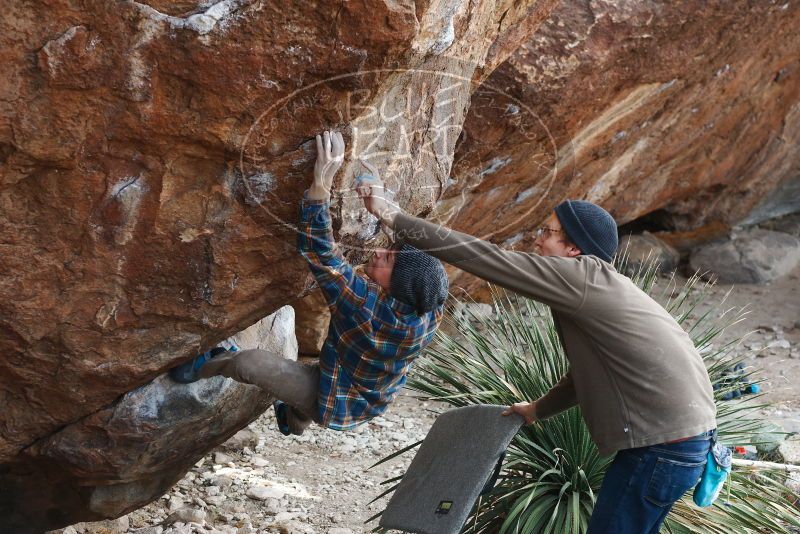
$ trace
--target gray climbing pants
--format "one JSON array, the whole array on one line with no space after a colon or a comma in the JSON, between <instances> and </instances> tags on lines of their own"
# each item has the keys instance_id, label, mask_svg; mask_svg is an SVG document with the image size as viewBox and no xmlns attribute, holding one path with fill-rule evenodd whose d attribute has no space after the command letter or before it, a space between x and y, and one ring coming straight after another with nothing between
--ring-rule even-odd
<instances>
[{"instance_id":1,"label":"gray climbing pants","mask_svg":"<svg viewBox=\"0 0 800 534\"><path fill-rule=\"evenodd\" d=\"M199 369L199 377L208 378L215 375L221 375L243 383L259 386L272 396L284 402L292 409L289 414L290 426L307 426L311 421L320 422L317 398L319 389L319 365L305 365L295 361L286 359L274 353L259 349L251 349L235 352L227 352L208 361ZM303 430L297 427L293 430Z\"/></svg>"}]
</instances>

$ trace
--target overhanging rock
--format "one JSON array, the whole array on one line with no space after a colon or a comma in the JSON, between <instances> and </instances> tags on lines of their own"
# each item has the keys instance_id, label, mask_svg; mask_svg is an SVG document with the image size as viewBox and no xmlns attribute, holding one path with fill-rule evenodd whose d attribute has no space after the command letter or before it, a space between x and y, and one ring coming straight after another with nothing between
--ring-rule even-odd
<instances>
[{"instance_id":1,"label":"overhanging rock","mask_svg":"<svg viewBox=\"0 0 800 534\"><path fill-rule=\"evenodd\" d=\"M338 234L353 261L364 256L361 246L375 232L348 191L356 169L354 157L363 156L382 168L404 204L413 212L430 210L446 185L453 154L474 87L535 31L556 1L439 0L432 2L376 1L310 4L235 0L218 1L108 0L32 2L13 0L0 11L0 47L3 51L0 84L0 301L0 472L20 493L19 475L48 476L66 492L60 506L44 493L17 509L19 521L60 523L124 510L123 493L136 502L166 486L184 461L166 459L146 483L130 474L124 456L147 453L130 412L114 403L142 386L155 395L165 384L147 384L169 369L303 295L311 289L309 270L294 249L297 206L314 168L313 135L328 127L344 130L350 149L333 202ZM249 399L245 390L227 388L201 408L208 412L225 397ZM394 167L386 160L402 145L410 148ZM256 415L242 407L230 429ZM98 446L92 454L75 449L81 440ZM116 446L121 457L99 450Z\"/></svg>"},{"instance_id":2,"label":"overhanging rock","mask_svg":"<svg viewBox=\"0 0 800 534\"><path fill-rule=\"evenodd\" d=\"M268 408L272 400L261 388L218 377L180 385L164 374L143 386L127 393L110 405L73 423L28 447L0 472L0 519L0 532L18 534L39 532L82 521L117 517L145 505L164 493L210 450L226 440ZM233 337L241 348L260 348L280 354L289 359L297 359L297 342L294 336L294 311L289 305Z\"/></svg>"}]
</instances>

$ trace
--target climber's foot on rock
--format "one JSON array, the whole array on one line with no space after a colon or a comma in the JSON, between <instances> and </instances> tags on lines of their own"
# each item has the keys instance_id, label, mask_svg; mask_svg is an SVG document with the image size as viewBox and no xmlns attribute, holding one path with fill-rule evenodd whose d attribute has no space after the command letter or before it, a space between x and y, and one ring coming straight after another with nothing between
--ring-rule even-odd
<instances>
[{"instance_id":1,"label":"climber's foot on rock","mask_svg":"<svg viewBox=\"0 0 800 534\"><path fill-rule=\"evenodd\" d=\"M169 370L169 375L175 382L187 384L192 383L204 377L200 376L200 370L207 362L216 357L225 353L238 351L238 347L235 344L228 342L229 347L223 346L218 346L197 356L193 359Z\"/></svg>"},{"instance_id":2,"label":"climber's foot on rock","mask_svg":"<svg viewBox=\"0 0 800 534\"><path fill-rule=\"evenodd\" d=\"M279 431L285 436L294 435L302 435L307 427L311 424L312 420L304 417L291 407L281 401L274 401L273 406Z\"/></svg>"}]
</instances>

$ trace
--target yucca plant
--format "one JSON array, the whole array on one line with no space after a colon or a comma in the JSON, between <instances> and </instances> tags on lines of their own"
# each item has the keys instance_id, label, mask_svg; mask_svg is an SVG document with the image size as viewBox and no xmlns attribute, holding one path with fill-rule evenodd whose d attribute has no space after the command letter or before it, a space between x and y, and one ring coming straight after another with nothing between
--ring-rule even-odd
<instances>
[{"instance_id":1,"label":"yucca plant","mask_svg":"<svg viewBox=\"0 0 800 534\"><path fill-rule=\"evenodd\" d=\"M452 407L480 404L510 405L515 402L540 398L569 368L548 308L536 302L494 290L494 316L482 319L466 311L467 317L446 316L450 328L441 329L425 356L421 358L409 380L409 388ZM611 458L600 457L577 407L551 418L523 428L511 443L499 482L491 493L479 500L464 528L465 533L585 533L602 480ZM735 350L740 340L719 344L722 331L743 319L744 309L724 309L724 302L709 303L711 284L694 275L680 288L673 280L659 280L655 262L646 262L630 276L636 284L662 304L686 330L703 356L716 393L719 439L730 445L754 445L770 427L753 413L760 408L759 395L723 402L722 397L729 391L743 386L739 381L758 382L753 369L747 369L735 380L725 373L749 355ZM727 533L734 532L790 532L789 527L800 527L800 512L794 506L780 474L773 472L735 469L723 493L712 508L696 508L688 494L676 504L661 530L667 532ZM377 498L392 492L400 476L384 482L391 487ZM412 449L414 445L381 460L380 464ZM619 270L626 269L624 256L618 263Z\"/></svg>"}]
</instances>

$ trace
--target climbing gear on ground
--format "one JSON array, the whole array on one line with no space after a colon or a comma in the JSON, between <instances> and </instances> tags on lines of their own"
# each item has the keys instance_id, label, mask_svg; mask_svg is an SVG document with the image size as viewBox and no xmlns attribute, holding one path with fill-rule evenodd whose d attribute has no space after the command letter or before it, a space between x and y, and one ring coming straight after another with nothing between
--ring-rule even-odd
<instances>
[{"instance_id":1,"label":"climbing gear on ground","mask_svg":"<svg viewBox=\"0 0 800 534\"><path fill-rule=\"evenodd\" d=\"M738 363L732 368L726 369L722 374L722 378L713 385L713 390L725 390L721 396L722 400L729 400L734 399L746 394L755 394L760 392L760 388L759 384L749 382L744 375L745 367L743 363Z\"/></svg>"}]
</instances>

